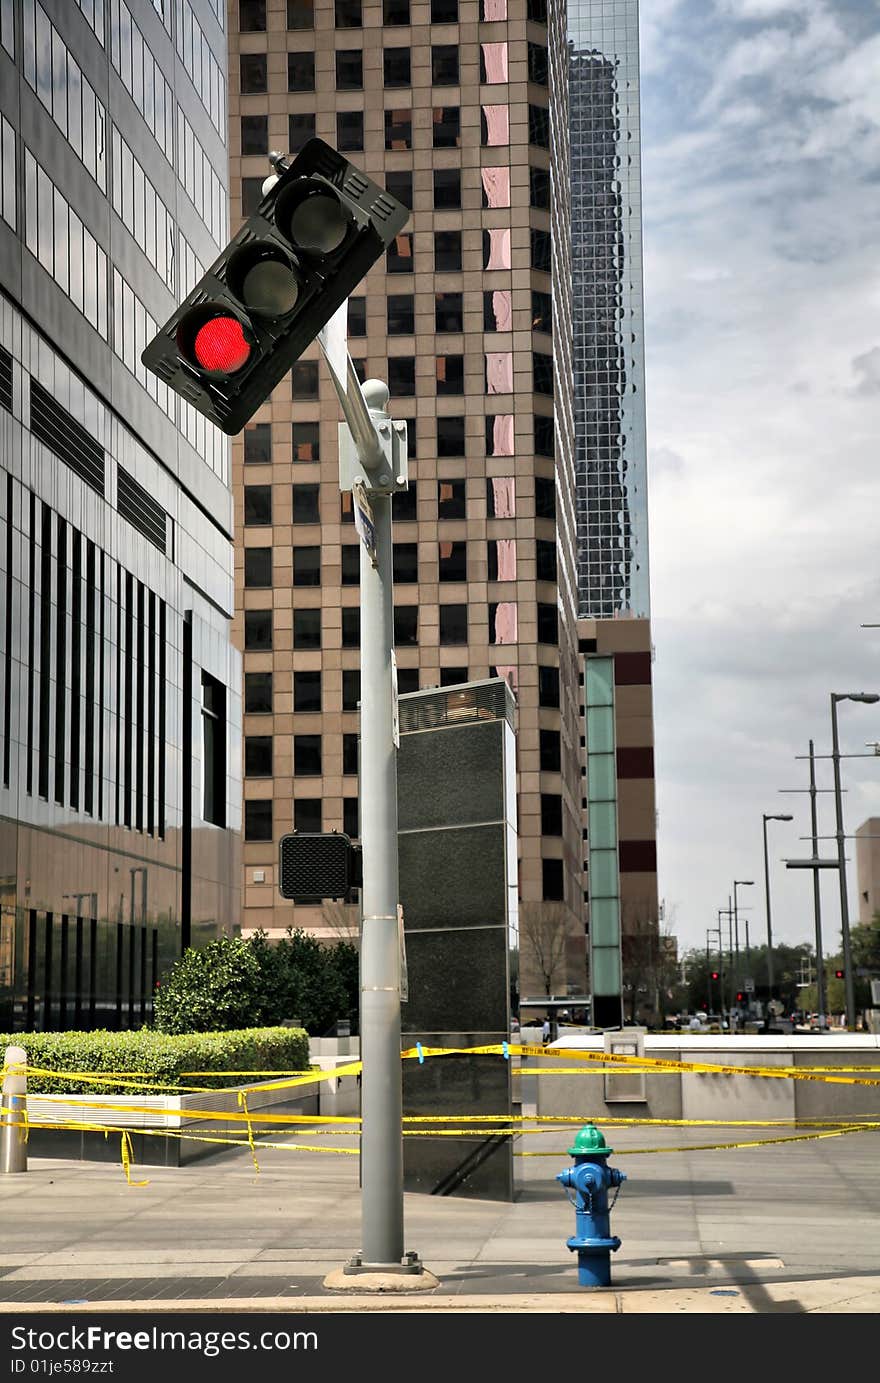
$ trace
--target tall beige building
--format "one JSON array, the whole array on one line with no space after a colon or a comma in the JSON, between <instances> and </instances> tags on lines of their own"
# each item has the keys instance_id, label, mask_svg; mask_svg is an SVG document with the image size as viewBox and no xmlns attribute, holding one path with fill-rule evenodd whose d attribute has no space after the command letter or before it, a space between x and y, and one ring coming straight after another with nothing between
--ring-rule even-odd
<instances>
[{"instance_id":1,"label":"tall beige building","mask_svg":"<svg viewBox=\"0 0 880 1383\"><path fill-rule=\"evenodd\" d=\"M564 931L566 956L554 962L551 986L558 993L581 991L586 981L577 663L565 8L534 0L242 0L230 5L230 138L232 229L258 204L270 149L294 153L317 134L413 209L409 225L350 300L349 347L361 375L388 381L392 413L409 421L410 489L393 501L396 651L400 692L504 675L516 693L522 991L543 990L536 954L557 951ZM337 452L338 405L329 376L312 346L232 447L237 542L236 627L244 658L244 927L278 931L291 925L327 930L322 910L284 902L277 891L278 840L291 829L358 831L357 770L359 643L358 543L348 495L339 495Z\"/></svg>"}]
</instances>

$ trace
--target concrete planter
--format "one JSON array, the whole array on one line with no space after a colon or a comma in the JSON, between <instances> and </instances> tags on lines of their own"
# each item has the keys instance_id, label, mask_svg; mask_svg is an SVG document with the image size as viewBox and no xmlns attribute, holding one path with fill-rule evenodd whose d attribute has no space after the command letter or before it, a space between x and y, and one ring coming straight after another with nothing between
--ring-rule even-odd
<instances>
[{"instance_id":1,"label":"concrete planter","mask_svg":"<svg viewBox=\"0 0 880 1383\"><path fill-rule=\"evenodd\" d=\"M27 1149L30 1155L102 1161L120 1161L120 1134L103 1134L102 1128L125 1129L130 1132L134 1162L143 1165L179 1166L227 1150L228 1144L196 1141L178 1135L186 1133L216 1138L241 1137L244 1126L239 1120L205 1119L203 1111L241 1112L237 1097L240 1089L248 1089L248 1110L253 1113L317 1114L319 1110L318 1084L282 1089L267 1089L274 1083L270 1080L256 1084L183 1095L69 1095L29 1094L27 1100L30 1129ZM43 1128L47 1124L73 1122L98 1125L94 1130ZM146 1129L171 1131L175 1136L142 1132Z\"/></svg>"}]
</instances>

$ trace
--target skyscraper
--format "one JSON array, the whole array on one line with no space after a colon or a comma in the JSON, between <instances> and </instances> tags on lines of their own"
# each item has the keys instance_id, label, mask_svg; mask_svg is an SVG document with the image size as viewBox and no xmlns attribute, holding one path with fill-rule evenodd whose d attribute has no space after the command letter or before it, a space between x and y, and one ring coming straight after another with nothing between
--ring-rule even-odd
<instances>
[{"instance_id":1,"label":"skyscraper","mask_svg":"<svg viewBox=\"0 0 880 1383\"><path fill-rule=\"evenodd\" d=\"M594 1020L604 1026L620 1022L625 950L656 934L658 919L647 512L639 75L638 0L570 0L569 6L573 296L578 618L579 650L585 657L586 822L591 971Z\"/></svg>"},{"instance_id":2,"label":"skyscraper","mask_svg":"<svg viewBox=\"0 0 880 1383\"><path fill-rule=\"evenodd\" d=\"M563 14L538 0L241 0L230 36L232 222L254 209L273 149L296 152L311 135L321 136L412 208L411 222L349 303L349 342L359 373L388 381L393 415L408 419L411 489L394 500L396 657L401 692L502 674L517 697L521 927L525 988L544 987L533 943L560 942L550 981L556 991L581 990L585 977L577 692L574 468L571 394L567 62ZM282 902L276 889L277 842L288 829L358 831L357 764L359 637L358 546L348 495L339 495L336 449L338 406L329 377L311 347L233 447L234 486L240 523L238 604L245 673L245 926L278 930L292 924L328 931L328 912Z\"/></svg>"},{"instance_id":3,"label":"skyscraper","mask_svg":"<svg viewBox=\"0 0 880 1383\"><path fill-rule=\"evenodd\" d=\"M240 658L228 639L233 607L228 441L142 367L141 349L225 243L228 227L225 4L221 1L1 0L0 15L0 474L2 585L0 592L0 877L0 980L4 1027L135 1026L148 1019L155 980L185 945L233 928L240 918Z\"/></svg>"}]
</instances>

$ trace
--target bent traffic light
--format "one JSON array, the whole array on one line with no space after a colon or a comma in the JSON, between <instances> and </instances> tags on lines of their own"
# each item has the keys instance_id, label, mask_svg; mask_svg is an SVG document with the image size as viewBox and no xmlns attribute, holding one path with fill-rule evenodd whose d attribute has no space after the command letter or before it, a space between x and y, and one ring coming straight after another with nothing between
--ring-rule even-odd
<instances>
[{"instance_id":1,"label":"bent traffic light","mask_svg":"<svg viewBox=\"0 0 880 1383\"><path fill-rule=\"evenodd\" d=\"M257 209L142 354L142 363L228 435L239 432L287 371L391 243L409 218L409 210L320 139L311 139L265 195Z\"/></svg>"}]
</instances>

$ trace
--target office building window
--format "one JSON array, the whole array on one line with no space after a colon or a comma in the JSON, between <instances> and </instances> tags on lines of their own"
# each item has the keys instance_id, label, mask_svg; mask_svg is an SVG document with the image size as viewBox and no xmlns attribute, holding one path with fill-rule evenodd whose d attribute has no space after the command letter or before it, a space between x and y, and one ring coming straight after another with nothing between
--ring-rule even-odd
<instances>
[{"instance_id":1,"label":"office building window","mask_svg":"<svg viewBox=\"0 0 880 1383\"><path fill-rule=\"evenodd\" d=\"M463 582L467 580L467 542L441 541L438 546L439 581L444 582Z\"/></svg>"},{"instance_id":2,"label":"office building window","mask_svg":"<svg viewBox=\"0 0 880 1383\"><path fill-rule=\"evenodd\" d=\"M244 677L244 711L248 714L271 714L273 710L273 689L271 672L245 672Z\"/></svg>"},{"instance_id":3,"label":"office building window","mask_svg":"<svg viewBox=\"0 0 880 1383\"><path fill-rule=\"evenodd\" d=\"M360 577L360 545L346 544L341 547L341 585L346 586L354 586L359 585Z\"/></svg>"},{"instance_id":4,"label":"office building window","mask_svg":"<svg viewBox=\"0 0 880 1383\"><path fill-rule=\"evenodd\" d=\"M293 30L314 29L314 0L287 0L287 30Z\"/></svg>"},{"instance_id":5,"label":"office building window","mask_svg":"<svg viewBox=\"0 0 880 1383\"><path fill-rule=\"evenodd\" d=\"M265 53L240 54L240 89L242 94L264 94L267 90L267 57Z\"/></svg>"},{"instance_id":6,"label":"office building window","mask_svg":"<svg viewBox=\"0 0 880 1383\"><path fill-rule=\"evenodd\" d=\"M391 396L395 398L415 395L415 357L390 357L387 362L388 382Z\"/></svg>"},{"instance_id":7,"label":"office building window","mask_svg":"<svg viewBox=\"0 0 880 1383\"><path fill-rule=\"evenodd\" d=\"M340 523L354 525L354 511L351 491L342 491L340 495Z\"/></svg>"},{"instance_id":8,"label":"office building window","mask_svg":"<svg viewBox=\"0 0 880 1383\"><path fill-rule=\"evenodd\" d=\"M341 611L341 648L360 648L360 606L344 606Z\"/></svg>"},{"instance_id":9,"label":"office building window","mask_svg":"<svg viewBox=\"0 0 880 1383\"><path fill-rule=\"evenodd\" d=\"M244 584L246 588L272 588L272 547L244 547Z\"/></svg>"},{"instance_id":10,"label":"office building window","mask_svg":"<svg viewBox=\"0 0 880 1383\"><path fill-rule=\"evenodd\" d=\"M551 273L551 237L548 231L532 228L530 232L531 258L531 265L534 270L547 273Z\"/></svg>"},{"instance_id":11,"label":"office building window","mask_svg":"<svg viewBox=\"0 0 880 1383\"><path fill-rule=\"evenodd\" d=\"M410 24L410 7L409 0L383 0L383 23L387 26L405 26Z\"/></svg>"},{"instance_id":12,"label":"office building window","mask_svg":"<svg viewBox=\"0 0 880 1383\"><path fill-rule=\"evenodd\" d=\"M398 667L398 691L400 696L419 690L419 671L418 667Z\"/></svg>"},{"instance_id":13,"label":"office building window","mask_svg":"<svg viewBox=\"0 0 880 1383\"><path fill-rule=\"evenodd\" d=\"M335 0L335 28L360 28L362 24L362 5L361 0Z\"/></svg>"},{"instance_id":14,"label":"office building window","mask_svg":"<svg viewBox=\"0 0 880 1383\"><path fill-rule=\"evenodd\" d=\"M461 209L461 175L459 169L435 169L433 175L433 202L435 210L454 209Z\"/></svg>"},{"instance_id":15,"label":"office building window","mask_svg":"<svg viewBox=\"0 0 880 1383\"><path fill-rule=\"evenodd\" d=\"M416 542L410 543L393 543L393 583L395 585L418 583L418 546Z\"/></svg>"},{"instance_id":16,"label":"office building window","mask_svg":"<svg viewBox=\"0 0 880 1383\"><path fill-rule=\"evenodd\" d=\"M343 832L352 839L357 839L359 835L359 805L357 797L345 797L343 801Z\"/></svg>"},{"instance_id":17,"label":"office building window","mask_svg":"<svg viewBox=\"0 0 880 1383\"><path fill-rule=\"evenodd\" d=\"M414 330L414 299L412 294L404 295L389 295L387 299L387 331L389 335L398 334L412 335Z\"/></svg>"},{"instance_id":18,"label":"office building window","mask_svg":"<svg viewBox=\"0 0 880 1383\"><path fill-rule=\"evenodd\" d=\"M246 526L272 525L272 487L268 485L245 485L244 490L244 522Z\"/></svg>"},{"instance_id":19,"label":"office building window","mask_svg":"<svg viewBox=\"0 0 880 1383\"><path fill-rule=\"evenodd\" d=\"M538 672L539 706L547 708L558 708L560 704L559 673L558 667L539 665Z\"/></svg>"},{"instance_id":20,"label":"office building window","mask_svg":"<svg viewBox=\"0 0 880 1383\"><path fill-rule=\"evenodd\" d=\"M542 896L544 901L564 901L564 886L563 865L561 859L542 859Z\"/></svg>"},{"instance_id":21,"label":"office building window","mask_svg":"<svg viewBox=\"0 0 880 1383\"><path fill-rule=\"evenodd\" d=\"M463 331L463 296L461 292L443 292L435 294L435 328L437 332L448 332L459 333Z\"/></svg>"},{"instance_id":22,"label":"office building window","mask_svg":"<svg viewBox=\"0 0 880 1383\"><path fill-rule=\"evenodd\" d=\"M442 231L434 233L434 250L435 272L460 271L462 267L462 237L460 231Z\"/></svg>"},{"instance_id":23,"label":"office building window","mask_svg":"<svg viewBox=\"0 0 880 1383\"><path fill-rule=\"evenodd\" d=\"M222 828L226 825L226 690L223 684L203 670L202 675L202 819Z\"/></svg>"},{"instance_id":24,"label":"office building window","mask_svg":"<svg viewBox=\"0 0 880 1383\"><path fill-rule=\"evenodd\" d=\"M558 731L543 729L539 729L539 761L541 771L550 772L561 772L561 736Z\"/></svg>"},{"instance_id":25,"label":"office building window","mask_svg":"<svg viewBox=\"0 0 880 1383\"><path fill-rule=\"evenodd\" d=\"M550 148L550 117L548 108L529 104L529 144L546 149Z\"/></svg>"},{"instance_id":26,"label":"office building window","mask_svg":"<svg viewBox=\"0 0 880 1383\"><path fill-rule=\"evenodd\" d=\"M487 540L487 580L492 581L516 581L517 570L516 539L503 539Z\"/></svg>"},{"instance_id":27,"label":"office building window","mask_svg":"<svg viewBox=\"0 0 880 1383\"><path fill-rule=\"evenodd\" d=\"M399 522L415 521L417 517L417 482L410 478L407 490L396 492L392 497L392 509L394 521ZM415 420L410 420L408 426L408 438L415 435Z\"/></svg>"},{"instance_id":28,"label":"office building window","mask_svg":"<svg viewBox=\"0 0 880 1383\"><path fill-rule=\"evenodd\" d=\"M394 642L396 647L416 646L418 642L418 605L407 605L405 606L395 606L393 615L394 633Z\"/></svg>"},{"instance_id":29,"label":"office building window","mask_svg":"<svg viewBox=\"0 0 880 1383\"><path fill-rule=\"evenodd\" d=\"M412 210L413 206L412 177L411 171L405 170L390 170L385 174L384 181L386 189L403 205Z\"/></svg>"},{"instance_id":30,"label":"office building window","mask_svg":"<svg viewBox=\"0 0 880 1383\"><path fill-rule=\"evenodd\" d=\"M451 395L462 395L464 391L464 380L463 355L454 355L436 356L436 392L438 396Z\"/></svg>"},{"instance_id":31,"label":"office building window","mask_svg":"<svg viewBox=\"0 0 880 1383\"><path fill-rule=\"evenodd\" d=\"M386 255L386 269L389 274L413 273L413 238L411 233L399 233L389 246Z\"/></svg>"},{"instance_id":32,"label":"office building window","mask_svg":"<svg viewBox=\"0 0 880 1383\"><path fill-rule=\"evenodd\" d=\"M537 454L551 458L555 456L555 430L553 417L539 414L535 414L534 419L534 447Z\"/></svg>"},{"instance_id":33,"label":"office building window","mask_svg":"<svg viewBox=\"0 0 880 1383\"><path fill-rule=\"evenodd\" d=\"M360 673L358 669L343 669L342 676L342 711L357 711L360 698Z\"/></svg>"},{"instance_id":34,"label":"office building window","mask_svg":"<svg viewBox=\"0 0 880 1383\"><path fill-rule=\"evenodd\" d=\"M509 109L507 105L497 104L483 104L480 109L481 143L484 147L502 147L509 145Z\"/></svg>"},{"instance_id":35,"label":"office building window","mask_svg":"<svg viewBox=\"0 0 880 1383\"><path fill-rule=\"evenodd\" d=\"M460 107L437 107L433 108L432 125L433 148L451 148L458 147L461 141L460 118Z\"/></svg>"},{"instance_id":36,"label":"office building window","mask_svg":"<svg viewBox=\"0 0 880 1383\"><path fill-rule=\"evenodd\" d=\"M539 643L554 645L558 644L558 613L556 605L538 602L537 607L537 635Z\"/></svg>"},{"instance_id":37,"label":"office building window","mask_svg":"<svg viewBox=\"0 0 880 1383\"><path fill-rule=\"evenodd\" d=\"M268 650L272 648L273 616L271 610L245 610L244 615L244 642L245 650L252 651Z\"/></svg>"},{"instance_id":38,"label":"office building window","mask_svg":"<svg viewBox=\"0 0 880 1383\"><path fill-rule=\"evenodd\" d=\"M488 478L486 482L487 500L487 518L515 518L516 506L515 477L496 476Z\"/></svg>"},{"instance_id":39,"label":"office building window","mask_svg":"<svg viewBox=\"0 0 880 1383\"><path fill-rule=\"evenodd\" d=\"M294 670L293 677L293 709L295 713L311 713L320 712L322 708L322 698L321 675L320 671L300 670Z\"/></svg>"},{"instance_id":40,"label":"office building window","mask_svg":"<svg viewBox=\"0 0 880 1383\"><path fill-rule=\"evenodd\" d=\"M535 476L535 518L555 519L556 514L555 501L555 481L551 478Z\"/></svg>"},{"instance_id":41,"label":"office building window","mask_svg":"<svg viewBox=\"0 0 880 1383\"><path fill-rule=\"evenodd\" d=\"M468 667L455 666L457 667L441 667L440 672L440 686L443 687L456 685L464 683L468 681Z\"/></svg>"},{"instance_id":42,"label":"office building window","mask_svg":"<svg viewBox=\"0 0 880 1383\"><path fill-rule=\"evenodd\" d=\"M361 90L363 86L363 53L361 49L353 50L337 50L336 55L336 85L338 90Z\"/></svg>"},{"instance_id":43,"label":"office building window","mask_svg":"<svg viewBox=\"0 0 880 1383\"><path fill-rule=\"evenodd\" d=\"M292 391L295 400L307 401L319 399L319 379L318 362L298 360L294 364L291 371Z\"/></svg>"},{"instance_id":44,"label":"office building window","mask_svg":"<svg viewBox=\"0 0 880 1383\"><path fill-rule=\"evenodd\" d=\"M273 739L271 735L262 736L246 735L244 739L245 777L271 777L273 772Z\"/></svg>"},{"instance_id":45,"label":"office building window","mask_svg":"<svg viewBox=\"0 0 880 1383\"><path fill-rule=\"evenodd\" d=\"M552 296L548 293L533 289L532 294L532 329L549 334L552 334Z\"/></svg>"},{"instance_id":46,"label":"office building window","mask_svg":"<svg viewBox=\"0 0 880 1383\"><path fill-rule=\"evenodd\" d=\"M530 81L538 85L548 86L549 82L548 51L545 46L529 42L527 46L528 54L528 77Z\"/></svg>"},{"instance_id":47,"label":"office building window","mask_svg":"<svg viewBox=\"0 0 880 1383\"><path fill-rule=\"evenodd\" d=\"M310 650L321 649L322 627L321 608L294 608L293 613L293 649L298 650Z\"/></svg>"},{"instance_id":48,"label":"office building window","mask_svg":"<svg viewBox=\"0 0 880 1383\"><path fill-rule=\"evenodd\" d=\"M315 137L316 129L315 114L298 113L288 115L288 147L290 152L295 153L301 151L307 142Z\"/></svg>"},{"instance_id":49,"label":"office building window","mask_svg":"<svg viewBox=\"0 0 880 1383\"><path fill-rule=\"evenodd\" d=\"M536 578L543 581L556 582L557 578L557 569L556 546L555 542L539 539L536 542Z\"/></svg>"},{"instance_id":50,"label":"office building window","mask_svg":"<svg viewBox=\"0 0 880 1383\"><path fill-rule=\"evenodd\" d=\"M552 396L554 391L553 384L553 360L551 356L543 353L532 352L533 368L533 388L535 392L548 396Z\"/></svg>"},{"instance_id":51,"label":"office building window","mask_svg":"<svg viewBox=\"0 0 880 1383\"><path fill-rule=\"evenodd\" d=\"M366 297L362 295L348 298L348 337L366 337Z\"/></svg>"},{"instance_id":52,"label":"office building window","mask_svg":"<svg viewBox=\"0 0 880 1383\"><path fill-rule=\"evenodd\" d=\"M266 841L271 842L273 838L273 800L269 799L244 799L244 841Z\"/></svg>"},{"instance_id":53,"label":"office building window","mask_svg":"<svg viewBox=\"0 0 880 1383\"><path fill-rule=\"evenodd\" d=\"M385 88L405 88L411 86L411 53L408 47L384 48L383 55L383 74Z\"/></svg>"},{"instance_id":54,"label":"office building window","mask_svg":"<svg viewBox=\"0 0 880 1383\"><path fill-rule=\"evenodd\" d=\"M533 22L546 25L548 22L548 0L527 0L527 5L526 9L527 19Z\"/></svg>"},{"instance_id":55,"label":"office building window","mask_svg":"<svg viewBox=\"0 0 880 1383\"><path fill-rule=\"evenodd\" d=\"M292 451L294 463L312 463L320 460L320 425L316 422L292 422Z\"/></svg>"},{"instance_id":56,"label":"office building window","mask_svg":"<svg viewBox=\"0 0 880 1383\"><path fill-rule=\"evenodd\" d=\"M293 766L294 778L309 776L320 776L322 772L322 737L318 734L309 734L305 735L294 735L293 754Z\"/></svg>"},{"instance_id":57,"label":"office building window","mask_svg":"<svg viewBox=\"0 0 880 1383\"><path fill-rule=\"evenodd\" d=\"M266 31L266 0L239 0L239 30L243 33Z\"/></svg>"},{"instance_id":58,"label":"office building window","mask_svg":"<svg viewBox=\"0 0 880 1383\"><path fill-rule=\"evenodd\" d=\"M440 604L439 609L439 641L441 646L468 644L468 608L466 604Z\"/></svg>"},{"instance_id":59,"label":"office building window","mask_svg":"<svg viewBox=\"0 0 880 1383\"><path fill-rule=\"evenodd\" d=\"M466 515L466 484L464 480L439 480L437 485L438 507L438 519L442 520L451 519L464 519Z\"/></svg>"},{"instance_id":60,"label":"office building window","mask_svg":"<svg viewBox=\"0 0 880 1383\"><path fill-rule=\"evenodd\" d=\"M551 175L549 170L534 167L530 167L529 171L530 193L530 205L536 208L549 209L550 205Z\"/></svg>"},{"instance_id":61,"label":"office building window","mask_svg":"<svg viewBox=\"0 0 880 1383\"><path fill-rule=\"evenodd\" d=\"M410 108L399 108L385 111L385 149L391 151L408 150L412 148L412 114Z\"/></svg>"},{"instance_id":62,"label":"office building window","mask_svg":"<svg viewBox=\"0 0 880 1383\"><path fill-rule=\"evenodd\" d=\"M244 456L245 464L261 464L271 462L271 423L258 423L245 428L243 436Z\"/></svg>"},{"instance_id":63,"label":"office building window","mask_svg":"<svg viewBox=\"0 0 880 1383\"><path fill-rule=\"evenodd\" d=\"M432 45L431 54L432 81L433 85L457 85L459 81L459 50L457 45Z\"/></svg>"},{"instance_id":64,"label":"office building window","mask_svg":"<svg viewBox=\"0 0 880 1383\"><path fill-rule=\"evenodd\" d=\"M292 524L320 524L320 484L293 484L292 489Z\"/></svg>"},{"instance_id":65,"label":"office building window","mask_svg":"<svg viewBox=\"0 0 880 1383\"><path fill-rule=\"evenodd\" d=\"M461 417L451 417L441 416L436 419L436 448L438 457L463 456L465 452L465 419Z\"/></svg>"},{"instance_id":66,"label":"office building window","mask_svg":"<svg viewBox=\"0 0 880 1383\"><path fill-rule=\"evenodd\" d=\"M293 818L294 830L298 832L317 833L322 832L322 798L295 798L293 805Z\"/></svg>"},{"instance_id":67,"label":"office building window","mask_svg":"<svg viewBox=\"0 0 880 1383\"><path fill-rule=\"evenodd\" d=\"M510 289L495 289L483 291L483 329L487 332L503 332L510 331L512 326L512 297Z\"/></svg>"},{"instance_id":68,"label":"office building window","mask_svg":"<svg viewBox=\"0 0 880 1383\"><path fill-rule=\"evenodd\" d=\"M357 775L359 768L359 760L358 737L357 733L344 733L342 737L342 767L343 775Z\"/></svg>"},{"instance_id":69,"label":"office building window","mask_svg":"<svg viewBox=\"0 0 880 1383\"><path fill-rule=\"evenodd\" d=\"M562 834L562 802L561 795L555 794L541 793L541 834L558 836Z\"/></svg>"},{"instance_id":70,"label":"office building window","mask_svg":"<svg viewBox=\"0 0 880 1383\"><path fill-rule=\"evenodd\" d=\"M513 456L515 439L514 420L512 413L502 415L487 415L485 421L485 452L488 457Z\"/></svg>"},{"instance_id":71,"label":"office building window","mask_svg":"<svg viewBox=\"0 0 880 1383\"><path fill-rule=\"evenodd\" d=\"M454 24L458 23L459 11L458 0L431 0L431 24L442 24L447 23Z\"/></svg>"},{"instance_id":72,"label":"office building window","mask_svg":"<svg viewBox=\"0 0 880 1383\"><path fill-rule=\"evenodd\" d=\"M288 92L307 92L315 90L315 56L313 52L305 51L298 52L288 52L287 58L288 78Z\"/></svg>"},{"instance_id":73,"label":"office building window","mask_svg":"<svg viewBox=\"0 0 880 1383\"><path fill-rule=\"evenodd\" d=\"M320 546L315 546L293 547L292 585L306 587L315 587L321 585Z\"/></svg>"},{"instance_id":74,"label":"office building window","mask_svg":"<svg viewBox=\"0 0 880 1383\"><path fill-rule=\"evenodd\" d=\"M243 156L250 155L266 155L268 151L268 115L247 115L240 118L241 135L241 152Z\"/></svg>"},{"instance_id":75,"label":"office building window","mask_svg":"<svg viewBox=\"0 0 880 1383\"><path fill-rule=\"evenodd\" d=\"M242 203L242 216L246 219L256 213L263 197L262 188L264 179L260 177L243 177L241 181Z\"/></svg>"},{"instance_id":76,"label":"office building window","mask_svg":"<svg viewBox=\"0 0 880 1383\"><path fill-rule=\"evenodd\" d=\"M336 143L339 151L358 151L364 148L364 116L362 111L339 111L336 118L337 130Z\"/></svg>"}]
</instances>

